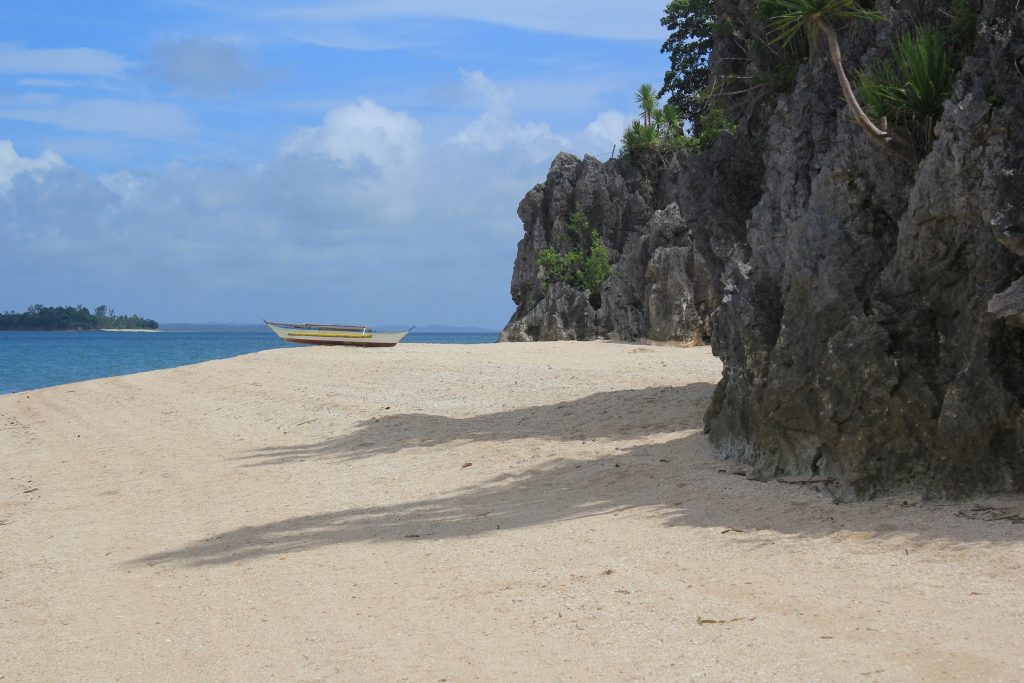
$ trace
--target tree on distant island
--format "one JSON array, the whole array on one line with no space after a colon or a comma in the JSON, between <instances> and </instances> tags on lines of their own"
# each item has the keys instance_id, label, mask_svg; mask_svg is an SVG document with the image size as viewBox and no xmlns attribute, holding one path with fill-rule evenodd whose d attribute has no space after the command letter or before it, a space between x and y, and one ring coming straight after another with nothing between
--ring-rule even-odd
<instances>
[{"instance_id":1,"label":"tree on distant island","mask_svg":"<svg viewBox=\"0 0 1024 683\"><path fill-rule=\"evenodd\" d=\"M0 331L49 331L115 329L158 329L159 325L156 321L136 315L117 315L113 309L103 305L97 306L93 313L81 305L76 306L48 307L37 304L30 306L23 314L12 311L0 313Z\"/></svg>"}]
</instances>

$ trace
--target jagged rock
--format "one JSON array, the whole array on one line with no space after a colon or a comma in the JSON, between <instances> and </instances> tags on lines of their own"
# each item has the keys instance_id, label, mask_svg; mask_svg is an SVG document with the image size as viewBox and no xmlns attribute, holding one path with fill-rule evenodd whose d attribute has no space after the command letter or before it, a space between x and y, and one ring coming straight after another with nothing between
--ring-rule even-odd
<instances>
[{"instance_id":1,"label":"jagged rock","mask_svg":"<svg viewBox=\"0 0 1024 683\"><path fill-rule=\"evenodd\" d=\"M538 341L583 340L594 338L595 320L595 313L589 302L587 293L575 289L563 283L553 283L544 299L524 316L508 326L502 331L499 341Z\"/></svg>"},{"instance_id":2,"label":"jagged rock","mask_svg":"<svg viewBox=\"0 0 1024 683\"><path fill-rule=\"evenodd\" d=\"M1024 328L1024 276L1014 282L1009 288L993 296L988 305L988 312L1014 326Z\"/></svg>"},{"instance_id":3,"label":"jagged rock","mask_svg":"<svg viewBox=\"0 0 1024 683\"><path fill-rule=\"evenodd\" d=\"M988 312L1001 319L1005 320L1007 324L1020 328L1024 328L1024 276L1015 281L1005 290L993 296L988 305ZM1008 217L1005 213L1000 212L993 220L997 239L1008 249L1017 255L1024 256L1024 222L1017 216L1018 224L1004 225Z\"/></svg>"},{"instance_id":4,"label":"jagged rock","mask_svg":"<svg viewBox=\"0 0 1024 683\"><path fill-rule=\"evenodd\" d=\"M723 376L706 415L706 429L715 456L741 460L756 478L795 477L825 481L835 496L848 500L908 489L941 498L1024 488L1024 188L1024 14L1003 0L983 0L974 49L963 64L927 155L912 163L887 154L851 122L826 54L814 50L789 94L750 96L735 137L725 135L700 155L682 154L642 173L623 158L604 163L560 154L544 182L528 194L519 208L525 231L512 281L517 310L503 336L516 339L609 337L699 340L711 334L714 352L723 360ZM545 295L535 254L564 233L566 217L578 201L608 246L615 265L595 311L584 294L553 285ZM941 22L949 4L935 0L877 1L890 22L860 22L842 35L850 72L888 54L895 36L914 25ZM728 36L715 44L713 71L750 60ZM741 33L752 8L750 0L721 0L717 6Z\"/></svg>"},{"instance_id":5,"label":"jagged rock","mask_svg":"<svg viewBox=\"0 0 1024 683\"><path fill-rule=\"evenodd\" d=\"M563 288L546 288L537 257L543 248L565 240L568 216L579 204L608 249L613 271L600 292L601 307L594 311L594 325L584 328L563 327L565 339L609 338L623 340L645 339L705 343L710 340L710 319L719 302L721 276L734 251L746 248L741 242L746 217L759 196L757 181L762 164L754 149L739 146L735 139L723 139L716 148L698 156L689 154L667 160L667 164L652 180L624 158L601 162L591 156L581 160L565 152L556 156L544 184L534 187L521 202L518 211L525 233L518 247L511 288L517 308L500 339L505 340L540 340L526 330L541 330L536 324L522 325L527 318L536 322L545 311L563 310L569 302L551 302L547 299L569 296Z\"/></svg>"},{"instance_id":6,"label":"jagged rock","mask_svg":"<svg viewBox=\"0 0 1024 683\"><path fill-rule=\"evenodd\" d=\"M778 102L766 132L764 192L747 225L750 260L736 260L729 272L725 301L714 316L714 350L724 361L724 376L705 420L715 455L743 460L757 477L824 476L839 498L860 498L909 487L935 497L1024 488L1024 331L1008 326L1015 289L1006 287L1024 272L1022 260L1009 251L1024 222L1024 80L1013 73L1021 48L1021 16L991 1L982 16L976 54L965 63L929 154L917 165L893 159L867 140L835 105L835 82L822 59L803 68L795 91ZM881 48L892 37L880 26L878 36L857 36L864 50ZM923 8L904 21L929 20Z\"/></svg>"}]
</instances>

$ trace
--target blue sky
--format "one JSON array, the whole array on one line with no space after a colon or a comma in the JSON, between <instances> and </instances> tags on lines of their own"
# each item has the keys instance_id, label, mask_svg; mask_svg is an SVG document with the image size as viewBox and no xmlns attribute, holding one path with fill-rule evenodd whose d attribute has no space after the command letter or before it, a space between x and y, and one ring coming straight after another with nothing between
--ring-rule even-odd
<instances>
[{"instance_id":1,"label":"blue sky","mask_svg":"<svg viewBox=\"0 0 1024 683\"><path fill-rule=\"evenodd\" d=\"M169 321L329 320L369 324L428 323L501 327L513 310L509 286L516 245L523 232L515 208L560 150L607 156L633 112L632 93L641 82L659 83L668 61L658 51L665 34L659 22L665 2L585 1L493 3L408 0L278 2L201 0L112 2L38 0L4 8L0 35L0 309L23 310L27 305L100 304Z\"/></svg>"}]
</instances>

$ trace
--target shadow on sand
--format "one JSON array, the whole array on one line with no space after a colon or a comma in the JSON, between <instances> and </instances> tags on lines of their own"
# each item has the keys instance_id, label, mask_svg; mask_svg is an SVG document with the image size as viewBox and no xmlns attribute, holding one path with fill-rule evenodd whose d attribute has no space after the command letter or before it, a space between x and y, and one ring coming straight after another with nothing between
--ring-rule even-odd
<instances>
[{"instance_id":1,"label":"shadow on sand","mask_svg":"<svg viewBox=\"0 0 1024 683\"><path fill-rule=\"evenodd\" d=\"M427 542L438 539L464 538L561 521L616 513L641 508L663 516L663 525L734 530L736 542L769 543L739 532L772 531L796 537L818 538L849 531L866 532L871 539L898 536L914 542L937 542L945 544L1018 542L1024 538L1024 525L961 519L957 515L971 504L903 508L898 500L836 505L824 495L799 486L751 481L736 475L737 466L724 466L709 459L699 417L710 397L711 385L697 384L684 387L609 392L565 402L467 418L449 418L433 415L399 415L362 423L354 434L298 448L271 449L252 456L266 463L294 462L313 458L346 459L399 451L406 436L401 428L429 425L433 437L415 444L419 447L462 441L504 441L533 437L556 439L632 438L663 433L692 432L667 441L619 449L609 439L606 455L590 459L555 458L538 467L505 474L443 496L395 504L351 508L239 528L171 550L136 559L137 564L220 565L356 542ZM551 425L552 410L565 417Z\"/></svg>"},{"instance_id":2,"label":"shadow on sand","mask_svg":"<svg viewBox=\"0 0 1024 683\"><path fill-rule=\"evenodd\" d=\"M461 418L421 413L386 415L360 422L353 433L310 444L262 449L243 457L248 466L275 465L315 459L352 460L378 455L396 453L406 448L438 447L446 444L476 442L505 442L519 439L536 438L557 440L634 439L653 435L702 428L703 413L715 387L707 383L695 383L681 387L659 387L602 392L574 400Z\"/></svg>"}]
</instances>

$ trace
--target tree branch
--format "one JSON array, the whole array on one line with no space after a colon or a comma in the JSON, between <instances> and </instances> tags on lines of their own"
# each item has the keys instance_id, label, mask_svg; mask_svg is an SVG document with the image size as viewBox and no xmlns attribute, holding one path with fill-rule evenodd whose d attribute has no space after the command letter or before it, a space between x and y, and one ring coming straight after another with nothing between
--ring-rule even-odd
<instances>
[{"instance_id":1,"label":"tree branch","mask_svg":"<svg viewBox=\"0 0 1024 683\"><path fill-rule=\"evenodd\" d=\"M811 19L825 34L828 44L830 57L835 69L845 98L856 122L876 141L899 156L914 163L917 159L913 146L905 139L888 128L887 122L883 119L880 126L874 123L864 110L858 101L843 67L841 51L836 31L818 15Z\"/></svg>"}]
</instances>

